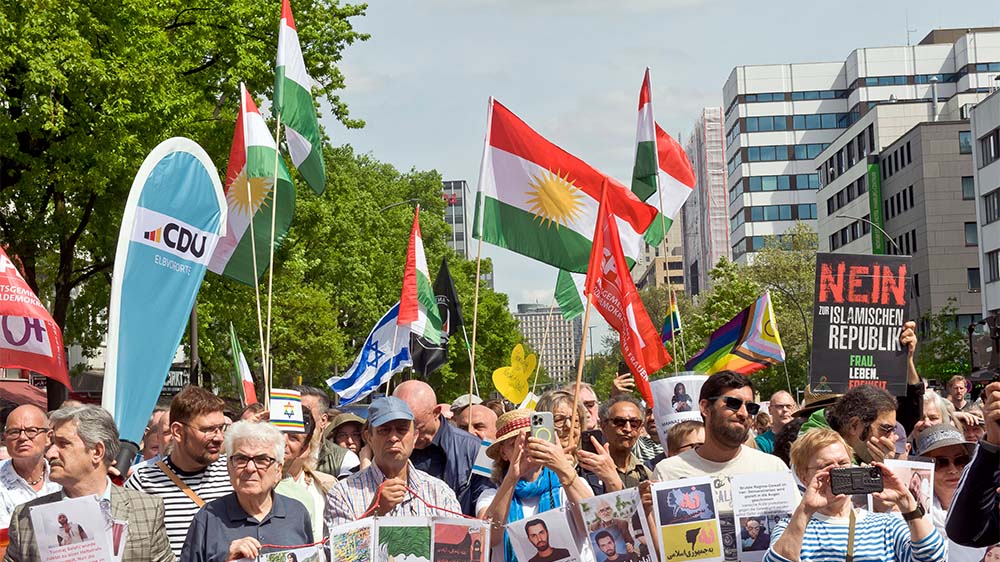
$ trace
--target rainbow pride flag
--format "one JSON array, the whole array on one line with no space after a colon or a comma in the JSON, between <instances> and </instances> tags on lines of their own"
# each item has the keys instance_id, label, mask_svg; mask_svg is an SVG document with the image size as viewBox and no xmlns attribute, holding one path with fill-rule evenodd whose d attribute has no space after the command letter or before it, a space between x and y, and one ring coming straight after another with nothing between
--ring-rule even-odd
<instances>
[{"instance_id":1,"label":"rainbow pride flag","mask_svg":"<svg viewBox=\"0 0 1000 562\"><path fill-rule=\"evenodd\" d=\"M786 359L776 324L769 294L765 292L754 303L712 334L707 345L686 363L686 370L711 374L725 370L729 370L748 375L764 368L782 363Z\"/></svg>"},{"instance_id":2,"label":"rainbow pride flag","mask_svg":"<svg viewBox=\"0 0 1000 562\"><path fill-rule=\"evenodd\" d=\"M676 299L676 293L671 292L670 297L670 302L661 332L661 339L664 344L672 339L674 335L680 333L682 330L681 320Z\"/></svg>"}]
</instances>

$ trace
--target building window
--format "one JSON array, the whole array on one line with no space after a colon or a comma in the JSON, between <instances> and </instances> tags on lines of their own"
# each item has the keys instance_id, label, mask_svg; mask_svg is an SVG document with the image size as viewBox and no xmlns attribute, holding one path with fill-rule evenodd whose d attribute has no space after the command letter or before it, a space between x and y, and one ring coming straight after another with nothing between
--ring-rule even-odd
<instances>
[{"instance_id":1,"label":"building window","mask_svg":"<svg viewBox=\"0 0 1000 562\"><path fill-rule=\"evenodd\" d=\"M986 283L1000 281L1000 250L996 250L991 252L986 253L984 263L986 267Z\"/></svg>"},{"instance_id":2,"label":"building window","mask_svg":"<svg viewBox=\"0 0 1000 562\"><path fill-rule=\"evenodd\" d=\"M990 224L1000 219L1000 189L997 189L983 196L984 217L985 219L984 224Z\"/></svg>"},{"instance_id":3,"label":"building window","mask_svg":"<svg viewBox=\"0 0 1000 562\"><path fill-rule=\"evenodd\" d=\"M962 200L974 200L975 198L974 177L970 176L966 176L961 178L962 192Z\"/></svg>"},{"instance_id":4,"label":"building window","mask_svg":"<svg viewBox=\"0 0 1000 562\"><path fill-rule=\"evenodd\" d=\"M968 288L969 292L978 292L981 290L980 269L978 268L968 268L967 271L968 284Z\"/></svg>"},{"instance_id":5,"label":"building window","mask_svg":"<svg viewBox=\"0 0 1000 562\"><path fill-rule=\"evenodd\" d=\"M919 297L920 293L919 274L915 273L913 276L913 280L912 291L915 296Z\"/></svg>"},{"instance_id":6,"label":"building window","mask_svg":"<svg viewBox=\"0 0 1000 562\"><path fill-rule=\"evenodd\" d=\"M974 222L964 222L965 246L978 246L978 237L977 224Z\"/></svg>"},{"instance_id":7,"label":"building window","mask_svg":"<svg viewBox=\"0 0 1000 562\"><path fill-rule=\"evenodd\" d=\"M960 131L959 134L959 154L972 154L972 137L970 131Z\"/></svg>"},{"instance_id":8,"label":"building window","mask_svg":"<svg viewBox=\"0 0 1000 562\"><path fill-rule=\"evenodd\" d=\"M995 129L979 140L980 146L981 158L980 167L988 165L1000 158L1000 129Z\"/></svg>"}]
</instances>

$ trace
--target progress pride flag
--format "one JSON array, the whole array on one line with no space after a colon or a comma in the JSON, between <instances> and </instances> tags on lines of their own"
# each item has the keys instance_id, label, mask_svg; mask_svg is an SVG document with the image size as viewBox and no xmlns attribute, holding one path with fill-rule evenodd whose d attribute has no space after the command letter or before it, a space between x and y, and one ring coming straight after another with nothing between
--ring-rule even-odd
<instances>
[{"instance_id":1,"label":"progress pride flag","mask_svg":"<svg viewBox=\"0 0 1000 562\"><path fill-rule=\"evenodd\" d=\"M61 332L51 316L25 281L16 267L0 247L0 367L26 369L58 381L71 390Z\"/></svg>"}]
</instances>

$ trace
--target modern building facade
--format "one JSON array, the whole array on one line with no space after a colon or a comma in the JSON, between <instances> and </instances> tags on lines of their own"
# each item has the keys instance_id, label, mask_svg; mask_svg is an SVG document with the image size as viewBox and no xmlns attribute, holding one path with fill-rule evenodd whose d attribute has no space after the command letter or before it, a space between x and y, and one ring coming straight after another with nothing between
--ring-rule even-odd
<instances>
[{"instance_id":1,"label":"modern building facade","mask_svg":"<svg viewBox=\"0 0 1000 562\"><path fill-rule=\"evenodd\" d=\"M960 93L943 102L913 101L878 105L863 116L817 158L821 187L817 192L819 249L826 252L911 255L912 288L910 316L937 313L950 304L956 306L955 326L962 329L981 318L978 239L973 183L970 123L962 118L984 94Z\"/></svg>"},{"instance_id":2,"label":"modern building facade","mask_svg":"<svg viewBox=\"0 0 1000 562\"><path fill-rule=\"evenodd\" d=\"M730 257L728 201L726 179L725 146L721 107L704 108L687 143L686 151L692 163L697 181L694 191L682 208L683 226L683 254L685 290L693 296L711 287L709 273L722 257Z\"/></svg>"},{"instance_id":3,"label":"modern building facade","mask_svg":"<svg viewBox=\"0 0 1000 562\"><path fill-rule=\"evenodd\" d=\"M655 256L636 283L638 289L653 288L666 288L672 285L673 292L684 292L686 287L685 279L684 260L683 255Z\"/></svg>"},{"instance_id":4,"label":"modern building facade","mask_svg":"<svg viewBox=\"0 0 1000 562\"><path fill-rule=\"evenodd\" d=\"M451 228L450 236L447 241L447 245L463 257L468 258L468 242L469 238L466 227L469 223L466 207L466 194L468 189L466 180L452 180L443 182L442 197L447 205L445 211L445 220Z\"/></svg>"},{"instance_id":5,"label":"modern building facade","mask_svg":"<svg viewBox=\"0 0 1000 562\"><path fill-rule=\"evenodd\" d=\"M918 45L854 49L845 61L816 63L743 66L734 68L724 87L724 129L726 133L726 162L732 256L744 264L763 246L765 237L782 234L798 220L816 227L818 178L816 158L851 126L880 104L913 100L929 100L935 79L938 99L949 99L958 93L985 93L1000 70L1000 27L932 31Z\"/></svg>"},{"instance_id":6,"label":"modern building facade","mask_svg":"<svg viewBox=\"0 0 1000 562\"><path fill-rule=\"evenodd\" d=\"M982 315L989 315L1000 311L1000 90L993 93L972 109L971 114L972 151L974 182L973 202L976 209L976 221L979 250Z\"/></svg>"},{"instance_id":7,"label":"modern building facade","mask_svg":"<svg viewBox=\"0 0 1000 562\"><path fill-rule=\"evenodd\" d=\"M517 312L513 314L519 324L521 333L539 356L540 363L552 381L558 386L575 379L581 344L583 337L583 321L581 316L569 321L563 318L559 308L535 304L517 304Z\"/></svg>"}]
</instances>

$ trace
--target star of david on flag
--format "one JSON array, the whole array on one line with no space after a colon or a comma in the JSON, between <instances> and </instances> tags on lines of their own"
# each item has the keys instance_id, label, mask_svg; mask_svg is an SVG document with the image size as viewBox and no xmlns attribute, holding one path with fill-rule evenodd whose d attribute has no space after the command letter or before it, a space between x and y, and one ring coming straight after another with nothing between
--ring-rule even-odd
<instances>
[{"instance_id":1,"label":"star of david on flag","mask_svg":"<svg viewBox=\"0 0 1000 562\"><path fill-rule=\"evenodd\" d=\"M326 382L331 389L339 395L342 404L347 405L362 399L390 379L392 375L412 365L409 347L411 331L407 325L397 325L399 303L396 303L376 324L363 345L359 354L352 365L343 376L329 378Z\"/></svg>"}]
</instances>

